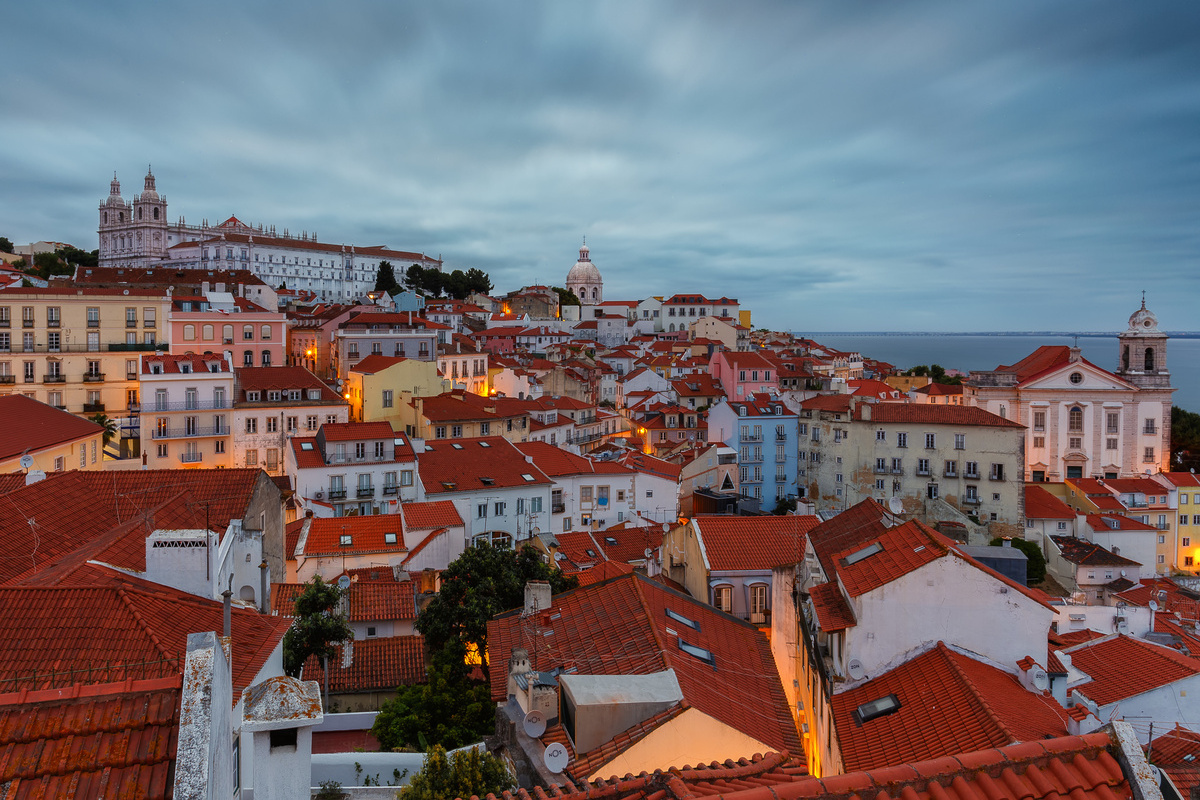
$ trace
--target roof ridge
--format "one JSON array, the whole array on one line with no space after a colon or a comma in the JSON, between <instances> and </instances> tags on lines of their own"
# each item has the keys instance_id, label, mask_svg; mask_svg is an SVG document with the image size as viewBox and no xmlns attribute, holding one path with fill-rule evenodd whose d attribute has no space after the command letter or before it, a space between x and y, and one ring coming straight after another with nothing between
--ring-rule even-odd
<instances>
[{"instance_id":1,"label":"roof ridge","mask_svg":"<svg viewBox=\"0 0 1200 800\"><path fill-rule=\"evenodd\" d=\"M116 592L121 601L149 637L157 650L174 668L178 669L181 667L171 653L167 650L154 631L138 610L127 592L126 587L117 585Z\"/></svg>"}]
</instances>

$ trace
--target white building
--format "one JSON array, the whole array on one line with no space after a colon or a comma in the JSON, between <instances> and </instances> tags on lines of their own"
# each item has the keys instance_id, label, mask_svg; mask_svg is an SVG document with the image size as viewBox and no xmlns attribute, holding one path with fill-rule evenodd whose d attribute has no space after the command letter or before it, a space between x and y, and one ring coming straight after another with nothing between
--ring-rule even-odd
<instances>
[{"instance_id":1,"label":"white building","mask_svg":"<svg viewBox=\"0 0 1200 800\"><path fill-rule=\"evenodd\" d=\"M321 425L315 436L292 438L287 449L285 468L300 503L320 517L397 513L400 501L420 500L421 491L416 454L411 441L405 435L395 433L387 422L352 423L341 422Z\"/></svg>"}]
</instances>

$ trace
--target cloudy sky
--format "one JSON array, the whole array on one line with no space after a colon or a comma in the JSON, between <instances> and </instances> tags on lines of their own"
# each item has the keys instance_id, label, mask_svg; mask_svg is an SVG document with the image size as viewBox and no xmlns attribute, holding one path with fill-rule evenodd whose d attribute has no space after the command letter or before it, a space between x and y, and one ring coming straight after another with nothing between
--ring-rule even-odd
<instances>
[{"instance_id":1,"label":"cloudy sky","mask_svg":"<svg viewBox=\"0 0 1200 800\"><path fill-rule=\"evenodd\" d=\"M501 291L536 282L562 283L585 234L610 299L686 291L738 297L760 327L813 330L1100 330L1121 328L1143 291L1167 330L1200 329L1200 5L1114 2L894 3L513 2L7 3L0 96L0 233L19 243L51 238L95 248L98 207L116 170L128 200L151 162L172 217L216 221L234 213L246 221L317 232L323 240L441 253L449 268L482 267Z\"/></svg>"}]
</instances>

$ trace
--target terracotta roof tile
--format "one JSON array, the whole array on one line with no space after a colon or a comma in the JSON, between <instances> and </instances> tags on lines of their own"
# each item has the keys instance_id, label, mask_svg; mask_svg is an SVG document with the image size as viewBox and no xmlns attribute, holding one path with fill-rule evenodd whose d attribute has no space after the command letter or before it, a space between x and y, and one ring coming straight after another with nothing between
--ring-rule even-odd
<instances>
[{"instance_id":1,"label":"terracotta roof tile","mask_svg":"<svg viewBox=\"0 0 1200 800\"><path fill-rule=\"evenodd\" d=\"M501 488L532 485L547 485L553 482L534 465L527 462L523 453L502 437L483 437L427 442L425 452L420 455L420 478L428 495L468 491L492 487Z\"/></svg>"},{"instance_id":2,"label":"terracotta roof tile","mask_svg":"<svg viewBox=\"0 0 1200 800\"><path fill-rule=\"evenodd\" d=\"M321 391L320 402L329 405L344 404L344 400L315 375L304 367L296 366L275 366L271 367L241 367L235 369L236 390L235 391L236 405L244 405L245 391L256 390L264 393L271 390L278 390L282 391L298 389L302 390L317 389ZM289 401L274 401L281 407L285 407ZM305 393L301 402L309 402Z\"/></svg>"},{"instance_id":3,"label":"terracotta roof tile","mask_svg":"<svg viewBox=\"0 0 1200 800\"><path fill-rule=\"evenodd\" d=\"M1062 557L1067 561L1080 566L1106 566L1123 567L1130 566L1135 567L1140 566L1139 562L1133 561L1116 554L1096 544L1078 538L1052 535L1052 539L1061 551ZM1101 523L1094 527L1102 530L1107 528Z\"/></svg>"},{"instance_id":4,"label":"terracotta roof tile","mask_svg":"<svg viewBox=\"0 0 1200 800\"><path fill-rule=\"evenodd\" d=\"M172 797L181 697L181 677L174 677L16 693L0 694L0 785L11 800L46 797L163 799Z\"/></svg>"},{"instance_id":5,"label":"terracotta roof tile","mask_svg":"<svg viewBox=\"0 0 1200 800\"><path fill-rule=\"evenodd\" d=\"M599 583L609 579L634 572L634 567L630 564L618 561L603 561L595 566L574 573L581 587Z\"/></svg>"},{"instance_id":6,"label":"terracotta roof tile","mask_svg":"<svg viewBox=\"0 0 1200 800\"><path fill-rule=\"evenodd\" d=\"M387 580L353 580L348 590L348 621L355 622L416 620L415 590L413 581L395 581L392 572L389 568L385 572ZM282 615L292 616L296 600L308 585L303 583L272 584L272 607Z\"/></svg>"},{"instance_id":7,"label":"terracotta roof tile","mask_svg":"<svg viewBox=\"0 0 1200 800\"><path fill-rule=\"evenodd\" d=\"M338 646L338 655L329 659L329 687L331 692L348 692L395 691L398 686L410 685L425 682L425 657L423 636L415 635L356 640L349 646L351 662L348 667L343 667L346 645ZM324 686L323 664L313 655L305 664L302 675L304 680L314 680Z\"/></svg>"},{"instance_id":8,"label":"terracotta roof tile","mask_svg":"<svg viewBox=\"0 0 1200 800\"><path fill-rule=\"evenodd\" d=\"M363 422L327 423L322 425L321 432L326 442L339 442L387 439L393 439L396 435L390 424L383 421Z\"/></svg>"},{"instance_id":9,"label":"terracotta roof tile","mask_svg":"<svg viewBox=\"0 0 1200 800\"><path fill-rule=\"evenodd\" d=\"M1200 619L1200 594L1181 585L1167 577L1155 577L1141 580L1139 585L1120 593L1118 598L1128 603L1145 607L1153 599L1159 602L1160 606L1170 613L1179 613L1183 618L1194 622Z\"/></svg>"},{"instance_id":10,"label":"terracotta roof tile","mask_svg":"<svg viewBox=\"0 0 1200 800\"><path fill-rule=\"evenodd\" d=\"M1165 734L1154 739L1148 749L1151 763L1166 771L1183 797L1190 797L1193 790L1200 785L1200 733L1181 726L1177 723L1174 729Z\"/></svg>"},{"instance_id":11,"label":"terracotta roof tile","mask_svg":"<svg viewBox=\"0 0 1200 800\"><path fill-rule=\"evenodd\" d=\"M400 512L404 519L406 528L410 530L429 530L448 527L463 527L464 523L452 501L426 501L406 503L401 504Z\"/></svg>"},{"instance_id":12,"label":"terracotta roof tile","mask_svg":"<svg viewBox=\"0 0 1200 800\"><path fill-rule=\"evenodd\" d=\"M848 771L868 770L959 753L1066 734L1066 712L1049 695L1029 693L1014 676L939 644L934 648L865 683L835 695L832 700L834 722L839 733L843 760ZM854 715L858 706L895 694L901 705L896 712L857 723Z\"/></svg>"},{"instance_id":13,"label":"terracotta roof tile","mask_svg":"<svg viewBox=\"0 0 1200 800\"><path fill-rule=\"evenodd\" d=\"M20 394L0 395L0 417L9 420L19 420L21 424L11 424L0 426L0 460L7 460L20 457L25 452L36 452L62 444L102 433L102 428L93 422Z\"/></svg>"},{"instance_id":14,"label":"terracotta roof tile","mask_svg":"<svg viewBox=\"0 0 1200 800\"><path fill-rule=\"evenodd\" d=\"M821 631L831 633L855 626L857 622L852 609L846 601L837 583L832 581L812 587L810 594Z\"/></svg>"},{"instance_id":15,"label":"terracotta roof tile","mask_svg":"<svg viewBox=\"0 0 1200 800\"><path fill-rule=\"evenodd\" d=\"M371 353L360 360L354 366L350 367L348 371L364 374L374 374L409 359L400 356L390 357L381 354Z\"/></svg>"},{"instance_id":16,"label":"terracotta roof tile","mask_svg":"<svg viewBox=\"0 0 1200 800\"><path fill-rule=\"evenodd\" d=\"M922 403L879 403L868 406L860 405L855 409L854 416L855 420L866 420L865 409L869 408L870 419L871 423L898 424L936 424L962 426L976 426L1024 429L1020 423L1000 417L975 406L949 405L937 405Z\"/></svg>"},{"instance_id":17,"label":"terracotta roof tile","mask_svg":"<svg viewBox=\"0 0 1200 800\"><path fill-rule=\"evenodd\" d=\"M948 550L933 531L916 520L879 533L867 547L880 549L861 558L864 548L857 544L832 555L837 564L837 575L851 597L856 597L888 583L946 555Z\"/></svg>"},{"instance_id":18,"label":"terracotta roof tile","mask_svg":"<svg viewBox=\"0 0 1200 800\"><path fill-rule=\"evenodd\" d=\"M710 569L714 571L767 569L784 564L793 564L803 560L808 533L821 522L817 516L758 516L697 515L692 522L699 531L702 544Z\"/></svg>"},{"instance_id":19,"label":"terracotta roof tile","mask_svg":"<svg viewBox=\"0 0 1200 800\"><path fill-rule=\"evenodd\" d=\"M1077 513L1064 502L1037 484L1025 484L1025 519L1066 519L1073 520Z\"/></svg>"},{"instance_id":20,"label":"terracotta roof tile","mask_svg":"<svg viewBox=\"0 0 1200 800\"><path fill-rule=\"evenodd\" d=\"M1170 648L1118 634L1072 647L1065 651L1070 655L1073 666L1090 676L1091 680L1072 689L1099 704L1104 705L1135 696L1151 690L1200 673L1200 660L1186 656Z\"/></svg>"},{"instance_id":21,"label":"terracotta roof tile","mask_svg":"<svg viewBox=\"0 0 1200 800\"><path fill-rule=\"evenodd\" d=\"M401 553L406 551L402 517L398 514L380 514L367 516L316 517L312 519L304 546L304 555L312 557L319 556L373 553ZM341 544L345 536L350 537L349 544Z\"/></svg>"}]
</instances>

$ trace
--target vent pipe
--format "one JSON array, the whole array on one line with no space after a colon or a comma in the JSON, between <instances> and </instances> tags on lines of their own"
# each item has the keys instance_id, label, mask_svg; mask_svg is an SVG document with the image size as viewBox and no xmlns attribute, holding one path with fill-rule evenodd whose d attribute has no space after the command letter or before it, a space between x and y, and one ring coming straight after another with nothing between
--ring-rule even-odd
<instances>
[{"instance_id":1,"label":"vent pipe","mask_svg":"<svg viewBox=\"0 0 1200 800\"><path fill-rule=\"evenodd\" d=\"M222 592L223 602L223 635L227 638L231 637L231 603L233 574L231 573L229 579L229 584L227 589Z\"/></svg>"}]
</instances>

